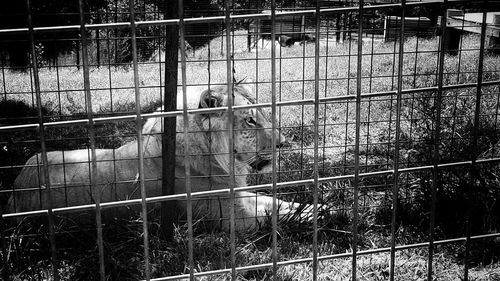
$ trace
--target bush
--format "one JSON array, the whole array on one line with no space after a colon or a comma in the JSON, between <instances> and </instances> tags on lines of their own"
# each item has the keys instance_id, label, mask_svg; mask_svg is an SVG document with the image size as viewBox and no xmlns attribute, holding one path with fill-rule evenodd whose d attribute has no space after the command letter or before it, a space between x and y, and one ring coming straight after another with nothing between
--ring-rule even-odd
<instances>
[{"instance_id":1,"label":"bush","mask_svg":"<svg viewBox=\"0 0 500 281\"><path fill-rule=\"evenodd\" d=\"M27 131L0 131L0 190L6 188L11 187L20 169L15 166L24 164L28 158L36 152L39 146L37 142L38 136L37 131L33 130ZM20 101L8 100L2 100L0 103L0 125L4 126L8 126L32 123L38 123L38 110ZM7 195L2 193L2 197L0 200L1 206L5 205ZM47 116L47 110L42 108L42 115Z\"/></svg>"}]
</instances>

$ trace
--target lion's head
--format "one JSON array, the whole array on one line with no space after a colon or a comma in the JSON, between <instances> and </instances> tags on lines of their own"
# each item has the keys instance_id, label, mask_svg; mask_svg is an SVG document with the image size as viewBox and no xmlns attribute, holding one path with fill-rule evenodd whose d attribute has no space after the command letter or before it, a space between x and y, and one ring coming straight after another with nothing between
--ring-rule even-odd
<instances>
[{"instance_id":1,"label":"lion's head","mask_svg":"<svg viewBox=\"0 0 500 281\"><path fill-rule=\"evenodd\" d=\"M276 148L272 144L272 125L267 115L264 114L260 108L234 109L233 120L234 144L234 154L237 160L248 165L252 168L259 170L270 164L272 157L272 150ZM227 106L228 94L226 86L218 86L202 92L198 108L217 107L222 107ZM199 118L203 124L203 128L207 128L211 127L211 131L220 130L227 130L228 111L218 113L214 114L200 115ZM247 105L251 105L255 102L251 96L252 92L250 86L242 86L236 85L234 88L234 106ZM284 139L277 131L273 133L276 135L276 147L282 147ZM228 139L227 134L223 134L222 138ZM221 124L210 124L215 122L214 121L223 123Z\"/></svg>"},{"instance_id":2,"label":"lion's head","mask_svg":"<svg viewBox=\"0 0 500 281\"><path fill-rule=\"evenodd\" d=\"M267 115L259 108L235 108L233 116L234 150L236 174L244 174L253 169L260 170L271 164L273 149L283 146L285 138L277 131L274 132L277 146L273 148L271 123ZM229 169L229 160L228 111L220 111L216 112L189 114L189 148L192 159L192 168L198 173L208 175L208 165L212 166L210 174L215 174L214 166L218 167L227 173ZM209 89L205 87L188 87L188 109L225 107L228 105L228 86L214 86ZM233 106L251 105L255 102L252 96L252 90L250 86L238 84L234 86ZM177 118L177 155L184 155L183 118ZM144 127L143 134L161 133L161 117L148 120ZM182 108L182 94L178 94L178 108ZM184 161L179 156L178 163Z\"/></svg>"}]
</instances>

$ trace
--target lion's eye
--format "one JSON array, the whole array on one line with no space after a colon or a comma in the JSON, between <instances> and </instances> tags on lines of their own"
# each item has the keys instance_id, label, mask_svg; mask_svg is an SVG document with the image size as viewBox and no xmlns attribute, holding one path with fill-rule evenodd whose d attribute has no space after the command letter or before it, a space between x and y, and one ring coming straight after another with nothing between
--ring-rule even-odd
<instances>
[{"instance_id":1,"label":"lion's eye","mask_svg":"<svg viewBox=\"0 0 500 281\"><path fill-rule=\"evenodd\" d=\"M254 127L257 125L256 121L252 118L254 117L246 117L245 120L248 125Z\"/></svg>"}]
</instances>

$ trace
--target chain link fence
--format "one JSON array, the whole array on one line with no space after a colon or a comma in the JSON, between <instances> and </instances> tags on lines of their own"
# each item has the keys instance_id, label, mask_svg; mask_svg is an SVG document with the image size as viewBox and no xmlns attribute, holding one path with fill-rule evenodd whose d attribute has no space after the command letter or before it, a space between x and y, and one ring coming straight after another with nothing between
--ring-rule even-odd
<instances>
[{"instance_id":1,"label":"chain link fence","mask_svg":"<svg viewBox=\"0 0 500 281\"><path fill-rule=\"evenodd\" d=\"M2 268L3 280L421 280L495 280L500 277L499 256L499 143L500 69L499 45L500 1L176 1L44 1L28 1L10 4L0 11L0 181Z\"/></svg>"}]
</instances>

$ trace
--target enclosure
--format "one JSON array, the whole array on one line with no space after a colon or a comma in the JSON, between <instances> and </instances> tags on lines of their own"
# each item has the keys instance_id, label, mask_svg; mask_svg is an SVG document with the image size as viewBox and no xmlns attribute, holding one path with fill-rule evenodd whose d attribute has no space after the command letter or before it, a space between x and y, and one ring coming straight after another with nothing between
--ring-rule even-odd
<instances>
[{"instance_id":1,"label":"enclosure","mask_svg":"<svg viewBox=\"0 0 500 281\"><path fill-rule=\"evenodd\" d=\"M7 280L440 280L498 280L500 276L500 166L500 1L444 1L280 0L276 1L204 0L119 0L27 1L4 3L0 15L0 182L2 279Z\"/></svg>"}]
</instances>

